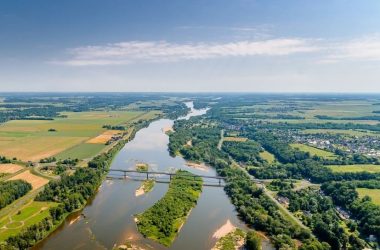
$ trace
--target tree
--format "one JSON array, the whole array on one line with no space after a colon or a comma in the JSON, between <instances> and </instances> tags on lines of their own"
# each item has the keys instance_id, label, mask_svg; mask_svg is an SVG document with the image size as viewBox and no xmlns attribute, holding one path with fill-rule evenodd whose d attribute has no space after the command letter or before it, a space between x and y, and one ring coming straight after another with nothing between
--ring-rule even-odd
<instances>
[{"instance_id":1,"label":"tree","mask_svg":"<svg viewBox=\"0 0 380 250\"><path fill-rule=\"evenodd\" d=\"M255 231L250 231L247 233L246 240L246 248L249 250L260 250L261 248L261 239Z\"/></svg>"}]
</instances>

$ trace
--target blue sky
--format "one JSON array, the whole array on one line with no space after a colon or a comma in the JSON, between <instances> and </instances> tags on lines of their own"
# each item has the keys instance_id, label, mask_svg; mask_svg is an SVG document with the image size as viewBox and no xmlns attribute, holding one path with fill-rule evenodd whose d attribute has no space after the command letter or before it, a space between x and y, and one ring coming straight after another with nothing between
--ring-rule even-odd
<instances>
[{"instance_id":1,"label":"blue sky","mask_svg":"<svg viewBox=\"0 0 380 250\"><path fill-rule=\"evenodd\" d=\"M62 1L40 0L0 0L0 91L229 91L270 92L380 92L380 1L376 0L290 0L286 1L280 0L137 0L68 0Z\"/></svg>"}]
</instances>

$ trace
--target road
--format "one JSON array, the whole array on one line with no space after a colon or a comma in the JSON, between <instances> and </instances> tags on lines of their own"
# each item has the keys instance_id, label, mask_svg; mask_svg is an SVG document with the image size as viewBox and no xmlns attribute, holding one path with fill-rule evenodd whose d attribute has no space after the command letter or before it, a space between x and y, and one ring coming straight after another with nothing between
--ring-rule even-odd
<instances>
[{"instance_id":1,"label":"road","mask_svg":"<svg viewBox=\"0 0 380 250\"><path fill-rule=\"evenodd\" d=\"M265 195L276 204L282 214L286 217L290 219L296 224L302 228L306 229L310 229L307 227L297 218L286 208L274 198L271 192L267 189L266 188L262 181L262 180L254 178L253 176L249 174L247 170L230 157L229 156L231 163L232 161L232 165L238 166L241 170L243 170L248 177L260 188L263 190ZM224 130L221 130L221 138L218 144L218 149L221 150L221 145L223 141L224 135Z\"/></svg>"}]
</instances>

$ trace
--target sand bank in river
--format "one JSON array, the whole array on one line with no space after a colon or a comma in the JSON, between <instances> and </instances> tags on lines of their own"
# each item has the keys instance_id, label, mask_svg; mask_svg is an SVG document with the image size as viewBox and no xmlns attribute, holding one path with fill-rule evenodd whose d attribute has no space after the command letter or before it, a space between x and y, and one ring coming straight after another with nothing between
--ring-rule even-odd
<instances>
[{"instance_id":1,"label":"sand bank in river","mask_svg":"<svg viewBox=\"0 0 380 250\"><path fill-rule=\"evenodd\" d=\"M231 222L230 220L227 220L225 224L221 227L213 234L213 238L215 238L219 239L225 236L229 233L235 230L236 228Z\"/></svg>"},{"instance_id":2,"label":"sand bank in river","mask_svg":"<svg viewBox=\"0 0 380 250\"><path fill-rule=\"evenodd\" d=\"M166 133L170 132L174 132L174 130L172 126L168 126L163 128L162 129L164 133Z\"/></svg>"},{"instance_id":3,"label":"sand bank in river","mask_svg":"<svg viewBox=\"0 0 380 250\"><path fill-rule=\"evenodd\" d=\"M220 228L214 233L213 238L217 238L218 240L212 250L217 250L226 249L227 245L230 250L233 245L233 249L237 250L242 248L245 242L245 237L246 233L242 230L236 227L228 220L227 221L221 228Z\"/></svg>"},{"instance_id":4,"label":"sand bank in river","mask_svg":"<svg viewBox=\"0 0 380 250\"><path fill-rule=\"evenodd\" d=\"M137 197L142 195L145 194L144 188L142 186L140 187L136 190L135 195Z\"/></svg>"},{"instance_id":5,"label":"sand bank in river","mask_svg":"<svg viewBox=\"0 0 380 250\"><path fill-rule=\"evenodd\" d=\"M197 169L204 171L207 171L208 169L208 167L203 163L188 162L190 161L186 162L186 165L189 167Z\"/></svg>"},{"instance_id":6,"label":"sand bank in river","mask_svg":"<svg viewBox=\"0 0 380 250\"><path fill-rule=\"evenodd\" d=\"M151 191L153 189L155 182L154 180L151 179L143 181L140 187L136 190L135 195L137 197L142 195L146 193Z\"/></svg>"}]
</instances>

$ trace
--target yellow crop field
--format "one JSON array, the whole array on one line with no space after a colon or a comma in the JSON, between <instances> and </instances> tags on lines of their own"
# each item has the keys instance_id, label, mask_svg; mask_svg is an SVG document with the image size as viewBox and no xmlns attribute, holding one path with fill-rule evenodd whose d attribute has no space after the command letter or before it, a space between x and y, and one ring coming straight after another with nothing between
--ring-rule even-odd
<instances>
[{"instance_id":1,"label":"yellow crop field","mask_svg":"<svg viewBox=\"0 0 380 250\"><path fill-rule=\"evenodd\" d=\"M33 174L28 170L16 175L9 179L10 180L23 180L31 184L33 188L33 190L37 189L45 185L49 182L48 180L39 176L37 176Z\"/></svg>"},{"instance_id":2,"label":"yellow crop field","mask_svg":"<svg viewBox=\"0 0 380 250\"><path fill-rule=\"evenodd\" d=\"M15 164L11 164L12 163L8 164L0 164L0 173L12 174L17 172L23 169L23 167L19 165Z\"/></svg>"},{"instance_id":3,"label":"yellow crop field","mask_svg":"<svg viewBox=\"0 0 380 250\"><path fill-rule=\"evenodd\" d=\"M224 137L223 141L224 140L225 141L240 142L245 142L249 139L248 138L242 137Z\"/></svg>"},{"instance_id":4,"label":"yellow crop field","mask_svg":"<svg viewBox=\"0 0 380 250\"><path fill-rule=\"evenodd\" d=\"M122 133L124 131L116 130L107 130L101 134L93 138L92 138L85 143L98 144L104 144L110 140L114 135Z\"/></svg>"}]
</instances>

